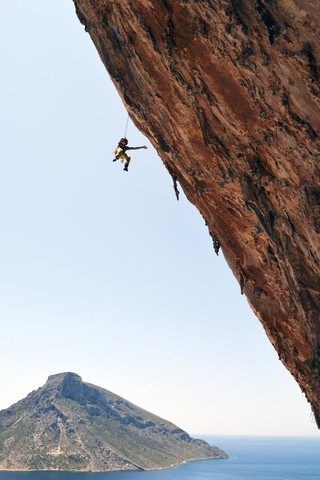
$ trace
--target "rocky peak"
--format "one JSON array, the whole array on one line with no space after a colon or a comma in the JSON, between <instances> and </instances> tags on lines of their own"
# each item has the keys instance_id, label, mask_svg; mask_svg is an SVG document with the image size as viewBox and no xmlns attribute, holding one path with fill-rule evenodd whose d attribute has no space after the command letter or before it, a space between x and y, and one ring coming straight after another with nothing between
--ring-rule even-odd
<instances>
[{"instance_id":1,"label":"rocky peak","mask_svg":"<svg viewBox=\"0 0 320 480\"><path fill-rule=\"evenodd\" d=\"M77 374L70 372L65 372L58 374L49 376L47 382L42 388L48 392L50 392L51 397L70 399L82 405L92 404L104 406L107 402L107 400L103 399L99 389L82 381L82 378Z\"/></svg>"},{"instance_id":2,"label":"rocky peak","mask_svg":"<svg viewBox=\"0 0 320 480\"><path fill-rule=\"evenodd\" d=\"M56 383L63 382L77 382L82 381L82 379L78 374L71 372L62 372L62 373L51 375L48 378L46 384Z\"/></svg>"}]
</instances>

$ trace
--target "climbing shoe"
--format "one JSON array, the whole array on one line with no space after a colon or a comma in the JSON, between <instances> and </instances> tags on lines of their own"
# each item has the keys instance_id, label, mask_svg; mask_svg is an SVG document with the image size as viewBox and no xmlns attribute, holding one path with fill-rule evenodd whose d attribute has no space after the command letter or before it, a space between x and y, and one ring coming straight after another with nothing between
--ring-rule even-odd
<instances>
[{"instance_id":1,"label":"climbing shoe","mask_svg":"<svg viewBox=\"0 0 320 480\"><path fill-rule=\"evenodd\" d=\"M123 170L126 171L128 171L128 167L126 165Z\"/></svg>"},{"instance_id":2,"label":"climbing shoe","mask_svg":"<svg viewBox=\"0 0 320 480\"><path fill-rule=\"evenodd\" d=\"M117 161L116 157L115 159L114 157L113 162Z\"/></svg>"}]
</instances>

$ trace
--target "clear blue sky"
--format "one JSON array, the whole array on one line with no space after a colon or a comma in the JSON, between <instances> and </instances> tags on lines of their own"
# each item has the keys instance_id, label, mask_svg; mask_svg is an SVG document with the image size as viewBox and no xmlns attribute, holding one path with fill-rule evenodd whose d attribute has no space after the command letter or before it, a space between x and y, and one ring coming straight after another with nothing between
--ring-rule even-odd
<instances>
[{"instance_id":1,"label":"clear blue sky","mask_svg":"<svg viewBox=\"0 0 320 480\"><path fill-rule=\"evenodd\" d=\"M121 164L112 162L113 151L124 132L127 115L90 39L76 17L72 0L16 0L1 3L1 78L0 247L1 389L0 408L5 408L45 382L48 375L65 371L77 372L85 380L106 388L194 433L239 434L320 435L310 417L311 410L299 388L278 358L221 255L215 256L210 238L201 216L183 196L176 202L171 179L151 145L130 122L128 133L130 145L148 145L149 149L133 152L129 173L123 172Z\"/></svg>"}]
</instances>

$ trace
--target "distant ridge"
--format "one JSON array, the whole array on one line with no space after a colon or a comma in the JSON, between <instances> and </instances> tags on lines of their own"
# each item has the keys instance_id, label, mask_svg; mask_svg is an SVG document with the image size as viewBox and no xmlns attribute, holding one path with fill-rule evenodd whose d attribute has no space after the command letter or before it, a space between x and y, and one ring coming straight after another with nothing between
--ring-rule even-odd
<instances>
[{"instance_id":1,"label":"distant ridge","mask_svg":"<svg viewBox=\"0 0 320 480\"><path fill-rule=\"evenodd\" d=\"M227 458L226 453L216 447L209 446L206 442L191 438L187 433L171 423L136 406L124 399L104 389L82 381L81 377L74 373L68 372L49 376L45 385L7 409L0 411L0 470L82 470L93 471L138 470L166 468L194 459L217 458Z\"/></svg>"}]
</instances>

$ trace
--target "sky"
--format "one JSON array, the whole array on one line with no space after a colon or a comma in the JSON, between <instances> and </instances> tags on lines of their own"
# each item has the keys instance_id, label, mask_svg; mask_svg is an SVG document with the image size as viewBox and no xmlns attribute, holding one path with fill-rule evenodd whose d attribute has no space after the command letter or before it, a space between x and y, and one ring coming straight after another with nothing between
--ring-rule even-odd
<instances>
[{"instance_id":1,"label":"sky","mask_svg":"<svg viewBox=\"0 0 320 480\"><path fill-rule=\"evenodd\" d=\"M128 174L120 162L112 163L114 149L125 131L127 113L88 35L76 17L72 0L16 0L0 3L1 26L0 193L0 313L1 329L0 374L1 388L0 409L6 408L43 384L49 375L69 371L79 374L86 381L101 386L170 421L192 434L289 435L319 435L309 405L297 384L279 360L261 325L250 309L222 255L216 256L202 217L183 195L177 203L170 177L155 150L129 120L127 135L132 146L147 145L148 149L133 152Z\"/></svg>"}]
</instances>

